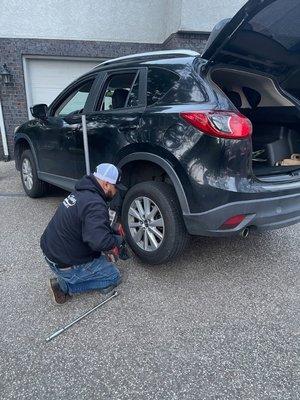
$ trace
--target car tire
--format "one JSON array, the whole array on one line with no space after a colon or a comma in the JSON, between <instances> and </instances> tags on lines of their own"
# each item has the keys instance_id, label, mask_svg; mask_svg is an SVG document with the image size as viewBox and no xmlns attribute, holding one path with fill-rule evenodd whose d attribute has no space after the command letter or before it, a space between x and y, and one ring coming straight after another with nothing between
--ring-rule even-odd
<instances>
[{"instance_id":1,"label":"car tire","mask_svg":"<svg viewBox=\"0 0 300 400\"><path fill-rule=\"evenodd\" d=\"M38 178L37 171L34 159L31 151L27 149L22 153L21 157L20 166L20 170L21 178L24 190L29 197L34 198L42 197L46 192L46 183Z\"/></svg>"},{"instance_id":2,"label":"car tire","mask_svg":"<svg viewBox=\"0 0 300 400\"><path fill-rule=\"evenodd\" d=\"M175 191L171 185L161 182L147 181L135 185L128 191L125 197L122 208L122 220L125 230L127 242L135 254L144 262L148 264L159 264L164 263L174 258L179 254L183 252L188 240L188 234L182 216L182 212Z\"/></svg>"}]
</instances>

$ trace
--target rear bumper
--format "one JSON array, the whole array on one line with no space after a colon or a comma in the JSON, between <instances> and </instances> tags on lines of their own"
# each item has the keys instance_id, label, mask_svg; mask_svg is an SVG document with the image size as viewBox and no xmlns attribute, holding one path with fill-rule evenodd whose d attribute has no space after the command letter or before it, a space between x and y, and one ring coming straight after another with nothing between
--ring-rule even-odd
<instances>
[{"instance_id":1,"label":"rear bumper","mask_svg":"<svg viewBox=\"0 0 300 400\"><path fill-rule=\"evenodd\" d=\"M250 200L231 203L218 207L202 213L183 214L186 227L188 231L191 235L209 236L227 236L239 234L247 227L252 227L259 231L276 229L291 225L300 222L300 193L288 195L278 197ZM238 226L233 229L224 230L220 229L221 225L229 218L239 214L247 215L245 219Z\"/></svg>"}]
</instances>

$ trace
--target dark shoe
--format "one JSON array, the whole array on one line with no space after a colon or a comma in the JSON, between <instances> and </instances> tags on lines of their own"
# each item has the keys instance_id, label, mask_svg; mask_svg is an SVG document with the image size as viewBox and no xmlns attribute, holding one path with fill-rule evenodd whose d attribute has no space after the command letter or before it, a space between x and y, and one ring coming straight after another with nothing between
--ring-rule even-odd
<instances>
[{"instance_id":1,"label":"dark shoe","mask_svg":"<svg viewBox=\"0 0 300 400\"><path fill-rule=\"evenodd\" d=\"M60 287L56 278L50 278L49 282L50 284L51 293L56 304L64 304L70 297L70 296L62 291Z\"/></svg>"}]
</instances>

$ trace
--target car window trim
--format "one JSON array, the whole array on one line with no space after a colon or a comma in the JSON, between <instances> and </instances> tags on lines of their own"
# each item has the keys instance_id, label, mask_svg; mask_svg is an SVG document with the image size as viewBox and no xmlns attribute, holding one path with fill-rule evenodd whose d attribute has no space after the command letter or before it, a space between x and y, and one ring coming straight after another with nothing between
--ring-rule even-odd
<instances>
[{"instance_id":1,"label":"car window trim","mask_svg":"<svg viewBox=\"0 0 300 400\"><path fill-rule=\"evenodd\" d=\"M101 78L100 75L98 80L97 78L97 87L95 87L95 93L97 90L97 96L93 100L93 106L89 108L88 113L95 115L103 114L122 113L129 113L133 110L136 112L144 110L146 106L146 79L147 67L131 67L129 68L120 68L101 72ZM126 107L110 110L96 110L97 105L101 98L106 83L110 76L123 73L131 73L135 72L138 77L139 81L139 105L131 107Z\"/></svg>"}]
</instances>

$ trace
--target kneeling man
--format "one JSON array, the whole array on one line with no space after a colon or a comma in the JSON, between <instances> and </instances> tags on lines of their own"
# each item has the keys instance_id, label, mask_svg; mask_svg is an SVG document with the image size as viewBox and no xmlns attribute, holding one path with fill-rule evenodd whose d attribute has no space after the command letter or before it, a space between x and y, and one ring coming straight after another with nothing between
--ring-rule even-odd
<instances>
[{"instance_id":1,"label":"kneeling man","mask_svg":"<svg viewBox=\"0 0 300 400\"><path fill-rule=\"evenodd\" d=\"M118 189L127 190L120 182L120 172L113 164L100 164L94 174L85 176L75 185L75 189L60 205L45 230L41 238L40 244L46 260L56 277L49 280L54 299L58 304L62 304L73 294L93 290L99 290L103 292L107 292L120 283L121 277L117 266L112 262L113 256L118 254L118 250L122 242L122 228L117 232L113 231L110 225L108 203L116 194Z\"/></svg>"}]
</instances>

